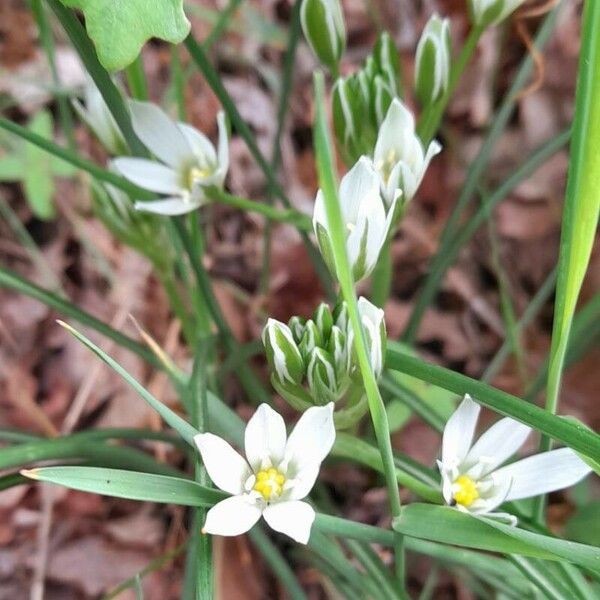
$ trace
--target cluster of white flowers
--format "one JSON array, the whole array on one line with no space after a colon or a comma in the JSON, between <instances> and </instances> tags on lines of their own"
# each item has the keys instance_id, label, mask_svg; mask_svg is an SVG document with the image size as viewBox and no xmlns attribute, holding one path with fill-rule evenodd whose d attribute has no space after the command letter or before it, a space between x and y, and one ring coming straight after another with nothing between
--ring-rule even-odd
<instances>
[{"instance_id":1,"label":"cluster of white flowers","mask_svg":"<svg viewBox=\"0 0 600 600\"><path fill-rule=\"evenodd\" d=\"M415 130L415 123L412 112L396 97L392 102L380 128L372 158L363 155L342 179L339 190L339 200L346 233L346 249L356 282L370 274L377 263L382 247L391 234L403 207L413 198L423 178L430 161L442 148L435 140L425 149ZM334 264L330 229L325 209L323 193L319 190L316 197L313 218L313 226L321 252L330 269L334 272Z\"/></svg>"}]
</instances>

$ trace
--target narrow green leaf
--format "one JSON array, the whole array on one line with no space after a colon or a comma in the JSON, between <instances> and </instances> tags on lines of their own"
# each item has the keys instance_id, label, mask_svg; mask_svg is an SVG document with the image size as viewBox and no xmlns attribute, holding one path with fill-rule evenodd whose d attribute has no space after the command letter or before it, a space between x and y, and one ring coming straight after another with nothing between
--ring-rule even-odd
<instances>
[{"instance_id":1,"label":"narrow green leaf","mask_svg":"<svg viewBox=\"0 0 600 600\"><path fill-rule=\"evenodd\" d=\"M471 395L481 404L503 415L511 417L561 442L591 459L600 457L600 436L582 425L565 418L550 414L544 410L528 402L478 381L445 368L430 364L400 352L393 348L387 348L386 365L390 369L405 373L439 386L462 396L467 393Z\"/></svg>"},{"instance_id":2,"label":"narrow green leaf","mask_svg":"<svg viewBox=\"0 0 600 600\"><path fill-rule=\"evenodd\" d=\"M117 70L125 67L135 60L145 42L151 38L159 38L172 43L180 43L190 31L190 24L183 11L183 0L154 0L150 3L146 0L128 0L124 2L120 0L61 0L66 7L82 9L84 14L88 33L95 45L99 60L107 70Z\"/></svg>"},{"instance_id":3,"label":"narrow green leaf","mask_svg":"<svg viewBox=\"0 0 600 600\"><path fill-rule=\"evenodd\" d=\"M198 434L198 431L182 418L158 400L148 391L120 365L85 336L66 323L59 321L58 323L86 346L116 372L146 401L146 403L158 413L168 425L178 432L185 441L192 446L194 446L193 437Z\"/></svg>"},{"instance_id":4,"label":"narrow green leaf","mask_svg":"<svg viewBox=\"0 0 600 600\"><path fill-rule=\"evenodd\" d=\"M21 179L24 169L24 165L20 156L15 152L8 154L6 154L0 157L0 181L17 181Z\"/></svg>"},{"instance_id":5,"label":"narrow green leaf","mask_svg":"<svg viewBox=\"0 0 600 600\"><path fill-rule=\"evenodd\" d=\"M500 523L487 518L465 514L451 507L415 503L404 508L401 515L393 521L393 528L408 536L455 545L508 554L517 554L551 560L564 560L575 563L600 573L600 548L585 545L535 533Z\"/></svg>"},{"instance_id":6,"label":"narrow green leaf","mask_svg":"<svg viewBox=\"0 0 600 600\"><path fill-rule=\"evenodd\" d=\"M52 483L76 490L126 499L193 506L212 506L227 495L216 490L206 488L194 481L180 478L123 470L94 467L63 466L61 467L48 467L23 471L22 474L31 479Z\"/></svg>"}]
</instances>

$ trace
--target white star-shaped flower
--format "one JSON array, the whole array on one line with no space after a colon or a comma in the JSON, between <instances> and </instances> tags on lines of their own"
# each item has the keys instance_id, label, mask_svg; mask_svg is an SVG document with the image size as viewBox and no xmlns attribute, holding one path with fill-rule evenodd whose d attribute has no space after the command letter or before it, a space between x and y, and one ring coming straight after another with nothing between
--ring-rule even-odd
<instances>
[{"instance_id":1,"label":"white star-shaped flower","mask_svg":"<svg viewBox=\"0 0 600 600\"><path fill-rule=\"evenodd\" d=\"M333 402L325 406L312 407L304 412L288 438L283 417L266 404L261 404L248 423L245 432L245 459L239 454L223 439L210 433L198 434L194 439L209 477L215 485L232 496L218 503L208 511L203 532L225 536L239 535L247 531L263 516L271 528L287 535L299 543L307 544L315 515L314 509L304 500L314 485L322 462L332 448L335 438L335 429L333 421Z\"/></svg>"},{"instance_id":2,"label":"white star-shaped flower","mask_svg":"<svg viewBox=\"0 0 600 600\"><path fill-rule=\"evenodd\" d=\"M530 428L510 418L502 418L480 436L473 445L473 439L480 409L479 405L467 395L447 422L443 432L442 457L438 464L442 477L443 495L446 503L464 512L505 518L516 525L516 519L513 515L492 512L504 502L523 499L544 494L574 485L590 472L591 468L570 448L563 448L531 456L501 467L523 444L530 433Z\"/></svg>"},{"instance_id":3,"label":"white star-shaped flower","mask_svg":"<svg viewBox=\"0 0 600 600\"><path fill-rule=\"evenodd\" d=\"M142 158L120 157L113 160L112 164L115 169L126 178L142 188L168 196L152 201L136 202L135 207L140 210L166 215L180 215L194 210L206 203L205 186L222 186L229 166L229 154L227 133L224 113L220 112L217 117L219 133L218 149L217 150L206 136L190 125L173 121L167 114L154 104L136 101L129 101L134 131L144 144L161 162Z\"/></svg>"}]
</instances>

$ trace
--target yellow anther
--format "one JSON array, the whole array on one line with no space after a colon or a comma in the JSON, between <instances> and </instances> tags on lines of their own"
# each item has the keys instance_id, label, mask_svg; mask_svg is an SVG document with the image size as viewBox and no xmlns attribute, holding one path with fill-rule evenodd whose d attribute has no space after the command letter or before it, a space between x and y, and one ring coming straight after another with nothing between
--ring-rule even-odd
<instances>
[{"instance_id":1,"label":"yellow anther","mask_svg":"<svg viewBox=\"0 0 600 600\"><path fill-rule=\"evenodd\" d=\"M456 490L453 495L454 500L459 504L468 507L476 500L479 498L479 494L476 482L467 475L461 475L453 482Z\"/></svg>"},{"instance_id":2,"label":"yellow anther","mask_svg":"<svg viewBox=\"0 0 600 600\"><path fill-rule=\"evenodd\" d=\"M276 468L272 467L268 469L263 469L256 474L256 482L253 489L261 494L266 501L279 497L283 490L283 486L286 480L285 475Z\"/></svg>"},{"instance_id":3,"label":"yellow anther","mask_svg":"<svg viewBox=\"0 0 600 600\"><path fill-rule=\"evenodd\" d=\"M205 178L212 174L212 170L208 168L191 167L188 172L188 187L192 188L196 180Z\"/></svg>"}]
</instances>

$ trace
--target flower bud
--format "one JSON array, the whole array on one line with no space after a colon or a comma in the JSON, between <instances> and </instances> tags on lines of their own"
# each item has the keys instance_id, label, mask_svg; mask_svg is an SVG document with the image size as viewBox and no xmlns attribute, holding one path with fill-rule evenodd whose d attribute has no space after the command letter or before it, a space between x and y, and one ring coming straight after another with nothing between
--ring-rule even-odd
<instances>
[{"instance_id":1,"label":"flower bud","mask_svg":"<svg viewBox=\"0 0 600 600\"><path fill-rule=\"evenodd\" d=\"M362 154L370 153L375 137L374 131L369 131L369 124L364 122L364 116L367 109L365 104L358 77L354 75L346 78L337 78L332 90L332 109L334 129L338 143L349 163L354 163Z\"/></svg>"},{"instance_id":2,"label":"flower bud","mask_svg":"<svg viewBox=\"0 0 600 600\"><path fill-rule=\"evenodd\" d=\"M383 309L377 307L370 302L364 297L360 297L358 301L358 310L365 337L371 367L376 378L380 376L383 369L383 363L387 341L387 337L384 318L384 313ZM348 333L348 347L353 349L354 337L354 330L350 327ZM354 372L358 374L358 367L356 358L353 353L352 359L355 366Z\"/></svg>"},{"instance_id":3,"label":"flower bud","mask_svg":"<svg viewBox=\"0 0 600 600\"><path fill-rule=\"evenodd\" d=\"M313 320L308 320L305 325L303 335L299 347L301 354L306 362L314 349L322 344L322 337L318 327Z\"/></svg>"},{"instance_id":4,"label":"flower bud","mask_svg":"<svg viewBox=\"0 0 600 600\"><path fill-rule=\"evenodd\" d=\"M271 369L282 384L290 383L297 384L301 382L304 375L304 364L298 347L288 326L274 319L269 319L263 331L262 338L266 353Z\"/></svg>"},{"instance_id":5,"label":"flower bud","mask_svg":"<svg viewBox=\"0 0 600 600\"><path fill-rule=\"evenodd\" d=\"M333 319L331 311L327 303L321 303L313 313L313 320L320 332L322 341L324 342L329 339L333 323Z\"/></svg>"},{"instance_id":6,"label":"flower bud","mask_svg":"<svg viewBox=\"0 0 600 600\"><path fill-rule=\"evenodd\" d=\"M383 32L379 37L377 41L373 52L373 56L377 71L384 80L387 88L394 97L399 95L401 91L400 86L400 66L399 62L398 51L391 37L387 32Z\"/></svg>"},{"instance_id":7,"label":"flower bud","mask_svg":"<svg viewBox=\"0 0 600 600\"><path fill-rule=\"evenodd\" d=\"M312 396L313 400L319 404L326 404L332 401L334 402L338 400L338 389L335 371L332 358L326 351L321 348L315 348L311 354L307 369L307 376L308 386Z\"/></svg>"},{"instance_id":8,"label":"flower bud","mask_svg":"<svg viewBox=\"0 0 600 600\"><path fill-rule=\"evenodd\" d=\"M288 322L288 326L292 333L295 343L299 345L303 337L306 319L298 316L293 316Z\"/></svg>"},{"instance_id":9,"label":"flower bud","mask_svg":"<svg viewBox=\"0 0 600 600\"><path fill-rule=\"evenodd\" d=\"M521 5L525 0L469 0L468 4L470 16L474 26L485 27L498 24L505 19Z\"/></svg>"},{"instance_id":10,"label":"flower bud","mask_svg":"<svg viewBox=\"0 0 600 600\"><path fill-rule=\"evenodd\" d=\"M338 64L345 48L346 42L346 35L343 14L339 0L302 0L301 13L301 24L306 39L317 58L335 74L338 69Z\"/></svg>"},{"instance_id":11,"label":"flower bud","mask_svg":"<svg viewBox=\"0 0 600 600\"><path fill-rule=\"evenodd\" d=\"M349 361L350 355L345 332L338 327L334 325L331 330L331 334L327 346L327 350L333 359L334 366L338 383L348 376L350 365Z\"/></svg>"},{"instance_id":12,"label":"flower bud","mask_svg":"<svg viewBox=\"0 0 600 600\"><path fill-rule=\"evenodd\" d=\"M440 18L436 13L427 22L417 46L416 57L416 94L423 107L431 104L440 98L447 90L449 79L451 51L449 20Z\"/></svg>"}]
</instances>

